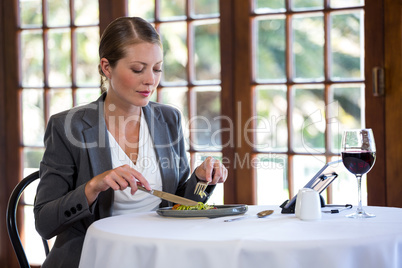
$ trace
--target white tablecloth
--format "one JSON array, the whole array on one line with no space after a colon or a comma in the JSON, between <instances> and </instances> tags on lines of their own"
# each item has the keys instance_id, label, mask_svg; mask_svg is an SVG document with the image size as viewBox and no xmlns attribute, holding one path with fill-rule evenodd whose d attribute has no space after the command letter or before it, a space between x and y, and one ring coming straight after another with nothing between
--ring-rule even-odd
<instances>
[{"instance_id":1,"label":"white tablecloth","mask_svg":"<svg viewBox=\"0 0 402 268\"><path fill-rule=\"evenodd\" d=\"M264 218L251 217L240 221L228 222L222 220L235 217L213 218L173 218L163 217L151 212L112 217L93 222L86 235L81 258L80 267L87 268L111 267L116 268L130 267L147 268L220 268L298 267L353 268L362 267L385 268L402 268L402 208L366 207L366 211L374 213L377 217L369 219L349 219L344 216L352 211L347 210L337 214L323 214L322 220L310 222L298 220L293 214L281 214L279 207L265 206L250 206L246 215L253 215L262 210L275 208L275 214Z\"/></svg>"}]
</instances>

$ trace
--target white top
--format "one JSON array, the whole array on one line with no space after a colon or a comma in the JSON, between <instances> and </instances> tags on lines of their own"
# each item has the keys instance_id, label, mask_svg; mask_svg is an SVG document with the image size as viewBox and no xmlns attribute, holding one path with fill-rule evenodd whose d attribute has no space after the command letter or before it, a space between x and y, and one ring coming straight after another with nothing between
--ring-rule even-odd
<instances>
[{"instance_id":1,"label":"white top","mask_svg":"<svg viewBox=\"0 0 402 268\"><path fill-rule=\"evenodd\" d=\"M105 218L94 222L87 230L80 261L80 268L107 267L166 268L264 268L268 267L289 268L377 268L381 267L392 268L402 267L402 209L386 207L365 207L366 211L375 214L376 218L364 219L352 219L344 217L356 209L346 210L338 214L323 213L321 221L301 221L292 214L281 214L280 206L250 206L246 215L252 216L243 220L224 223L224 219L233 218L237 216L210 219L206 218L177 218L160 216L154 211ZM256 213L267 209L274 209L275 213L265 218L257 218ZM332 208L322 208L327 210Z\"/></svg>"},{"instance_id":2,"label":"white top","mask_svg":"<svg viewBox=\"0 0 402 268\"><path fill-rule=\"evenodd\" d=\"M152 189L162 190L162 182L161 175L152 139L150 135L147 123L142 115L141 117L140 124L137 164L134 164L117 142L111 133L108 130L110 149L111 147L112 167L115 168L126 164L128 165L142 174L148 181ZM112 213L113 216L117 215L155 210L159 207L161 199L145 192L138 190L133 196L131 193L131 188L127 187L124 191L115 191Z\"/></svg>"}]
</instances>

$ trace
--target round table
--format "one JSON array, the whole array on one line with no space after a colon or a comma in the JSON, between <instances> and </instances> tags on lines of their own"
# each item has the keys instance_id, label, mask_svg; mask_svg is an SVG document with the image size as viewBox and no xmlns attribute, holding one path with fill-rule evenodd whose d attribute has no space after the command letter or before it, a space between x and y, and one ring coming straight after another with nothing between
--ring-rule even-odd
<instances>
[{"instance_id":1,"label":"round table","mask_svg":"<svg viewBox=\"0 0 402 268\"><path fill-rule=\"evenodd\" d=\"M300 267L350 268L363 267L382 267L393 268L402 267L402 208L366 207L365 211L376 214L376 218L366 219L352 219L344 217L350 210L335 214L324 213L320 221L301 221L292 214L281 214L281 209L276 206L250 206L246 215L252 215L240 221L226 222L223 221L237 216L210 219L206 218L175 218L159 216L156 212L138 213L107 218L94 222L89 228L86 235L79 267L88 268L92 267L185 268L219 268ZM267 209L274 209L275 213L265 218L257 218L255 213Z\"/></svg>"}]
</instances>

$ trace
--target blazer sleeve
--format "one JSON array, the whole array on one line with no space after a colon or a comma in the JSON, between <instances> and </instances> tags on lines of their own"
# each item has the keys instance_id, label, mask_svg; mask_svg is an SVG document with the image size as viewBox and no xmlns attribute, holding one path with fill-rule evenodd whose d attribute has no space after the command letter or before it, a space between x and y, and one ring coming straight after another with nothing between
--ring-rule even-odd
<instances>
[{"instance_id":1,"label":"blazer sleeve","mask_svg":"<svg viewBox=\"0 0 402 268\"><path fill-rule=\"evenodd\" d=\"M79 148L74 147L68 141L64 127L64 121L62 116L53 116L49 122L45 134L44 140L46 149L42 160L40 164L40 181L37 190L34 207L35 225L39 234L46 239L52 238L68 228L78 221L84 218L93 216L85 195L85 183L78 184L77 179L77 161L79 152Z\"/></svg>"}]
</instances>

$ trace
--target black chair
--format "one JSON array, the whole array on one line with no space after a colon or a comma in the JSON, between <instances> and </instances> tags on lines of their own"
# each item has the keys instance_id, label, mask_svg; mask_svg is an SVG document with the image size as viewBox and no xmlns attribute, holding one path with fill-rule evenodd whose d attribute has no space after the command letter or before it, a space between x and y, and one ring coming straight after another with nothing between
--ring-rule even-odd
<instances>
[{"instance_id":1,"label":"black chair","mask_svg":"<svg viewBox=\"0 0 402 268\"><path fill-rule=\"evenodd\" d=\"M23 192L28 185L37 179L39 179L39 171L37 171L26 177L20 182L17 185L14 189L9 199L7 209L7 216L6 214L7 222L7 228L9 237L17 257L20 265L20 267L29 268L30 266L23 247L21 241L18 230L17 225L16 218L16 214L19 200ZM46 239L41 238L44 246L46 257L49 253L49 247Z\"/></svg>"}]
</instances>

